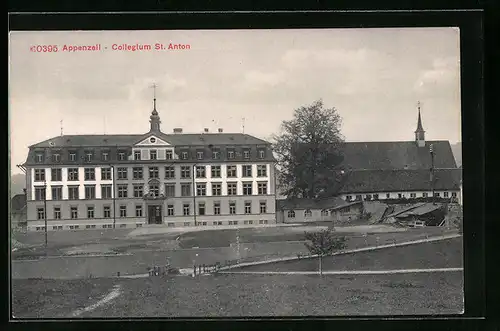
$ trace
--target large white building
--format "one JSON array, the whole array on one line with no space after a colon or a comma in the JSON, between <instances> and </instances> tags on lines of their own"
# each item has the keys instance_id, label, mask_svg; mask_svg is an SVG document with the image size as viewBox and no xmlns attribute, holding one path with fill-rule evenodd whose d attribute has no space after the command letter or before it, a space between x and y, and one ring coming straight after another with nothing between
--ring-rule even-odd
<instances>
[{"instance_id":1,"label":"large white building","mask_svg":"<svg viewBox=\"0 0 500 331\"><path fill-rule=\"evenodd\" d=\"M238 133L224 133L220 128L217 133L186 134L179 128L169 135L160 130L160 119L155 105L150 117L150 131L144 134L134 135L62 135L30 146L28 157L23 166L26 170L27 192L27 230L43 231L47 217L47 230L63 230L141 227L150 224L162 224L169 227L220 225L254 225L275 223L275 201L274 160L269 143L249 135Z\"/></svg>"}]
</instances>

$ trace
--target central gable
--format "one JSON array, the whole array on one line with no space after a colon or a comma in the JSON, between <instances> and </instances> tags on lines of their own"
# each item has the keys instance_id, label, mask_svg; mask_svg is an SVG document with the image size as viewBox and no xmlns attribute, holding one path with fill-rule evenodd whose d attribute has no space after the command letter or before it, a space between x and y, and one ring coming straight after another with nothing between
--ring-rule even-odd
<instances>
[{"instance_id":1,"label":"central gable","mask_svg":"<svg viewBox=\"0 0 500 331\"><path fill-rule=\"evenodd\" d=\"M164 140L153 134L151 134L142 139L133 146L146 146L150 147L155 146L170 146L172 145L168 142Z\"/></svg>"}]
</instances>

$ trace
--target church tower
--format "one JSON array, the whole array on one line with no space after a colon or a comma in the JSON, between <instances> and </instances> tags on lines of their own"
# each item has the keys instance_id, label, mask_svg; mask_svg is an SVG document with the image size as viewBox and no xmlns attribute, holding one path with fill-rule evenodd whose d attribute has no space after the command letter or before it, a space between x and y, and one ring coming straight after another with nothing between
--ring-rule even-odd
<instances>
[{"instance_id":1,"label":"church tower","mask_svg":"<svg viewBox=\"0 0 500 331\"><path fill-rule=\"evenodd\" d=\"M154 92L153 105L153 110L150 117L150 132L161 132L160 129L160 125L161 123L160 118L156 109L156 85L153 85Z\"/></svg>"},{"instance_id":2,"label":"church tower","mask_svg":"<svg viewBox=\"0 0 500 331\"><path fill-rule=\"evenodd\" d=\"M420 109L420 102L418 102L418 117L417 128L415 132L415 140L419 148L420 147L425 147L425 132L423 128L422 123Z\"/></svg>"}]
</instances>

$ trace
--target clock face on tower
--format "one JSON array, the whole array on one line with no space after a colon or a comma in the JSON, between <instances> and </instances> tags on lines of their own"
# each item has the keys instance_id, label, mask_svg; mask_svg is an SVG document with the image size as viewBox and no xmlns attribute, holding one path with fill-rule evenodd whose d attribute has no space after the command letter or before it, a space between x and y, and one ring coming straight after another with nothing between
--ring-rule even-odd
<instances>
[{"instance_id":1,"label":"clock face on tower","mask_svg":"<svg viewBox=\"0 0 500 331\"><path fill-rule=\"evenodd\" d=\"M156 141L157 140L153 137L151 137L150 140L151 143L155 143Z\"/></svg>"}]
</instances>

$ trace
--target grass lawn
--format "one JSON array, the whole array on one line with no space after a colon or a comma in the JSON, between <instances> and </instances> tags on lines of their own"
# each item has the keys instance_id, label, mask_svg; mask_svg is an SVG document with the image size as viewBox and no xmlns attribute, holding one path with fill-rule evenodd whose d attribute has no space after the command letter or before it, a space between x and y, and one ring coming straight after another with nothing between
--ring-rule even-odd
<instances>
[{"instance_id":1,"label":"grass lawn","mask_svg":"<svg viewBox=\"0 0 500 331\"><path fill-rule=\"evenodd\" d=\"M463 267L463 250L462 237L449 239L432 242L389 248L383 248L378 250L327 257L323 258L323 270L383 270L404 269L427 268L449 268ZM233 270L248 271L314 271L318 270L318 258L287 261L244 267Z\"/></svg>"},{"instance_id":2,"label":"grass lawn","mask_svg":"<svg viewBox=\"0 0 500 331\"><path fill-rule=\"evenodd\" d=\"M359 315L444 314L460 313L463 308L463 280L461 271L441 273L398 275L342 276L316 276L294 275L287 276L269 275L220 275L195 278L186 277L154 278L123 280L97 279L74 281L18 280L13 281L13 313L17 318L30 317L46 318L68 316L75 310L96 302L104 295L110 292L113 285L117 283L121 284L122 294L113 301L84 314L80 317L131 317L188 317L275 316Z\"/></svg>"}]
</instances>

